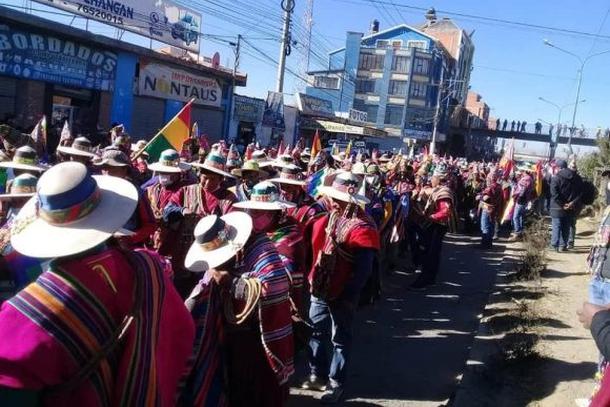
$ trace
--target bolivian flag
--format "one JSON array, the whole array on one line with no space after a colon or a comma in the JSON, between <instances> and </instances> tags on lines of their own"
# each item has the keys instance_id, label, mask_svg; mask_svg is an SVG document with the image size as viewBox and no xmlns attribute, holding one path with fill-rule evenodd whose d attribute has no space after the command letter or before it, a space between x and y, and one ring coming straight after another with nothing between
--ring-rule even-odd
<instances>
[{"instance_id":1,"label":"bolivian flag","mask_svg":"<svg viewBox=\"0 0 610 407\"><path fill-rule=\"evenodd\" d=\"M182 109L178 114L167 123L147 145L143 150L149 154L149 162L157 162L162 151L169 149L173 149L180 153L183 143L189 138L191 122L191 106L194 100L192 98Z\"/></svg>"}]
</instances>

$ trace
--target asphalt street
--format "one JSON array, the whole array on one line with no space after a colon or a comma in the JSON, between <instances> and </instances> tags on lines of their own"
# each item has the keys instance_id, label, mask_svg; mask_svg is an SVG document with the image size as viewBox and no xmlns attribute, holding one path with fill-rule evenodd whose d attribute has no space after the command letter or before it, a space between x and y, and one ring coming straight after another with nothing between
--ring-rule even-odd
<instances>
[{"instance_id":1,"label":"asphalt street","mask_svg":"<svg viewBox=\"0 0 610 407\"><path fill-rule=\"evenodd\" d=\"M502 261L504 247L499 243L493 251L483 251L477 247L477 239L459 235L448 235L445 240L442 254L441 269L437 284L426 292L411 292L406 289L416 276L402 271L395 271L384 279L384 297L374 305L363 308L358 312L355 325L355 340L344 405L361 407L374 406L439 406L447 404L456 390L460 377L463 372L480 319ZM297 388L295 379L295 386L291 392L289 406L295 407L319 405L319 393L304 391ZM304 361L301 359L298 380L305 376Z\"/></svg>"}]
</instances>

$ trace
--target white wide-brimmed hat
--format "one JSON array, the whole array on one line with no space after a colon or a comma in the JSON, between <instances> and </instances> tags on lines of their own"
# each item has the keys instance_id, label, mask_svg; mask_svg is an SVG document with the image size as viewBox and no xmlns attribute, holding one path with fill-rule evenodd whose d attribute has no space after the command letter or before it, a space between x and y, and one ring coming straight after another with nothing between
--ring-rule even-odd
<instances>
[{"instance_id":1,"label":"white wide-brimmed hat","mask_svg":"<svg viewBox=\"0 0 610 407\"><path fill-rule=\"evenodd\" d=\"M68 256L86 251L104 242L123 226L132 215L138 203L138 192L131 182L113 176L91 176L84 164L77 162L64 162L53 167L42 175L38 183L36 195L27 202L15 219L11 231L11 243L15 250L27 256L38 258L51 258Z\"/></svg>"},{"instance_id":2,"label":"white wide-brimmed hat","mask_svg":"<svg viewBox=\"0 0 610 407\"><path fill-rule=\"evenodd\" d=\"M273 167L280 168L290 165L295 165L295 161L293 157L291 155L287 154L280 154L276 159L272 165Z\"/></svg>"},{"instance_id":3,"label":"white wide-brimmed hat","mask_svg":"<svg viewBox=\"0 0 610 407\"><path fill-rule=\"evenodd\" d=\"M192 272L204 272L222 265L235 256L244 246L248 240L252 232L252 219L248 214L241 212L233 212L221 217L214 215L203 217L197 224L194 231L195 240L191 246L185 258L185 267Z\"/></svg>"},{"instance_id":4,"label":"white wide-brimmed hat","mask_svg":"<svg viewBox=\"0 0 610 407\"><path fill-rule=\"evenodd\" d=\"M280 191L276 185L269 181L264 181L255 185L252 189L250 197L250 200L232 204L234 208L261 210L281 210L293 208L297 205L294 203L280 199Z\"/></svg>"},{"instance_id":5,"label":"white wide-brimmed hat","mask_svg":"<svg viewBox=\"0 0 610 407\"><path fill-rule=\"evenodd\" d=\"M306 185L306 181L302 177L302 170L299 166L295 165L289 165L281 168L280 172L278 177L268 180L271 182L285 184L289 184L293 185L302 186Z\"/></svg>"},{"instance_id":6,"label":"white wide-brimmed hat","mask_svg":"<svg viewBox=\"0 0 610 407\"><path fill-rule=\"evenodd\" d=\"M260 177L268 177L269 173L261 169L259 163L254 160L248 160L239 168L234 169L230 172L234 175L238 177L242 177L245 172L253 172L258 173Z\"/></svg>"},{"instance_id":7,"label":"white wide-brimmed hat","mask_svg":"<svg viewBox=\"0 0 610 407\"><path fill-rule=\"evenodd\" d=\"M70 147L64 146L58 146L56 150L61 153L74 156L78 156L92 158L96 155L92 152L93 148L90 140L85 137L77 137L72 143Z\"/></svg>"},{"instance_id":8,"label":"white wide-brimmed hat","mask_svg":"<svg viewBox=\"0 0 610 407\"><path fill-rule=\"evenodd\" d=\"M13 157L11 161L4 161L0 162L0 168L11 168L19 170L32 171L42 172L47 170L48 167L41 165L38 158L36 151L32 147L28 146L23 146L16 149Z\"/></svg>"},{"instance_id":9,"label":"white wide-brimmed hat","mask_svg":"<svg viewBox=\"0 0 610 407\"><path fill-rule=\"evenodd\" d=\"M216 151L211 151L206 157L203 163L195 162L191 163L192 167L198 168L221 175L221 176L231 178L235 178L235 176L226 171L226 161L225 157Z\"/></svg>"},{"instance_id":10,"label":"white wide-brimmed hat","mask_svg":"<svg viewBox=\"0 0 610 407\"><path fill-rule=\"evenodd\" d=\"M355 175L350 172L343 171L326 178L326 180L332 180L332 184L319 187L319 192L324 195L344 202L359 204L367 204L371 201L365 196L359 193L362 187L362 181Z\"/></svg>"},{"instance_id":11,"label":"white wide-brimmed hat","mask_svg":"<svg viewBox=\"0 0 610 407\"><path fill-rule=\"evenodd\" d=\"M168 174L176 173L180 173L188 170L192 167L188 164L180 161L180 157L177 151L172 149L168 149L163 151L159 157L159 161L148 165L148 169L157 173L170 173Z\"/></svg>"},{"instance_id":12,"label":"white wide-brimmed hat","mask_svg":"<svg viewBox=\"0 0 610 407\"><path fill-rule=\"evenodd\" d=\"M270 166L274 164L274 161L270 160L269 159L266 152L262 150L257 150L252 153L252 159L258 162L260 168L262 168Z\"/></svg>"},{"instance_id":13,"label":"white wide-brimmed hat","mask_svg":"<svg viewBox=\"0 0 610 407\"><path fill-rule=\"evenodd\" d=\"M6 200L14 198L29 198L35 195L38 178L39 177L26 173L18 176L13 179L10 186L10 191L4 194L0 194L0 200Z\"/></svg>"}]
</instances>

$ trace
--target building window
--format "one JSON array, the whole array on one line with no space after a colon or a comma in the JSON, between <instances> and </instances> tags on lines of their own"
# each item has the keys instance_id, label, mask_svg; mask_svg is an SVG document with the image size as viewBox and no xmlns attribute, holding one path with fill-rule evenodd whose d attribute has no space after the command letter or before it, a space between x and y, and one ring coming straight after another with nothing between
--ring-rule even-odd
<instances>
[{"instance_id":1,"label":"building window","mask_svg":"<svg viewBox=\"0 0 610 407\"><path fill-rule=\"evenodd\" d=\"M426 83L416 82L412 82L410 92L410 96L416 98L425 99L427 95L427 85Z\"/></svg>"},{"instance_id":2,"label":"building window","mask_svg":"<svg viewBox=\"0 0 610 407\"><path fill-rule=\"evenodd\" d=\"M353 109L365 112L367 112L367 121L373 123L377 122L378 106L379 105L365 104L363 100L359 99L354 99L353 105Z\"/></svg>"},{"instance_id":3,"label":"building window","mask_svg":"<svg viewBox=\"0 0 610 407\"><path fill-rule=\"evenodd\" d=\"M400 56L394 55L393 58L392 70L399 73L408 73L409 71L410 59L408 56Z\"/></svg>"},{"instance_id":4,"label":"building window","mask_svg":"<svg viewBox=\"0 0 610 407\"><path fill-rule=\"evenodd\" d=\"M339 89L339 78L326 76L315 76L314 79L314 87L318 88L329 89Z\"/></svg>"},{"instance_id":5,"label":"building window","mask_svg":"<svg viewBox=\"0 0 610 407\"><path fill-rule=\"evenodd\" d=\"M374 93L375 91L375 79L371 79L357 78L355 88L356 86L356 93Z\"/></svg>"},{"instance_id":6,"label":"building window","mask_svg":"<svg viewBox=\"0 0 610 407\"><path fill-rule=\"evenodd\" d=\"M372 54L366 53L361 53L359 59L359 69L368 70L383 70L383 62L385 55Z\"/></svg>"},{"instance_id":7,"label":"building window","mask_svg":"<svg viewBox=\"0 0 610 407\"><path fill-rule=\"evenodd\" d=\"M389 86L389 94L392 95L401 96L405 96L407 95L408 83L407 81L391 80L390 79Z\"/></svg>"},{"instance_id":8,"label":"building window","mask_svg":"<svg viewBox=\"0 0 610 407\"><path fill-rule=\"evenodd\" d=\"M403 112L403 106L397 105L387 105L385 115L385 124L399 126L402 124Z\"/></svg>"},{"instance_id":9,"label":"building window","mask_svg":"<svg viewBox=\"0 0 610 407\"><path fill-rule=\"evenodd\" d=\"M402 40L388 41L390 40L377 40L376 45L377 49L384 49L389 48L400 49L402 46Z\"/></svg>"},{"instance_id":10,"label":"building window","mask_svg":"<svg viewBox=\"0 0 610 407\"><path fill-rule=\"evenodd\" d=\"M427 59L421 58L415 58L413 70L415 74L429 75L428 74L429 70L429 62L431 62Z\"/></svg>"},{"instance_id":11,"label":"building window","mask_svg":"<svg viewBox=\"0 0 610 407\"><path fill-rule=\"evenodd\" d=\"M424 50L427 50L428 46L428 45L427 41L417 40L411 40L407 41L407 48L416 48Z\"/></svg>"}]
</instances>

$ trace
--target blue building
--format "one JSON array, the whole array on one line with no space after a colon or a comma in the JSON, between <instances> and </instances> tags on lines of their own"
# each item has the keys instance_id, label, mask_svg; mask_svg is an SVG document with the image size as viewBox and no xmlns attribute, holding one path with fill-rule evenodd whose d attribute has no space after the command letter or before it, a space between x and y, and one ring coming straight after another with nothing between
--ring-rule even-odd
<instances>
[{"instance_id":1,"label":"blue building","mask_svg":"<svg viewBox=\"0 0 610 407\"><path fill-rule=\"evenodd\" d=\"M308 95L330 100L336 112L347 112L351 109L366 112L368 125L385 130L391 137L383 143L384 147L400 147L404 138L427 140L431 138L439 88L442 92L439 126L441 133L446 126L448 116L446 111L449 104L444 96L447 92L455 71L455 65L450 54L436 38L413 27L403 24L379 32L379 23L374 20L370 35L354 32L347 32L345 46L329 53L328 69L308 72L309 86L305 89Z\"/></svg>"}]
</instances>

